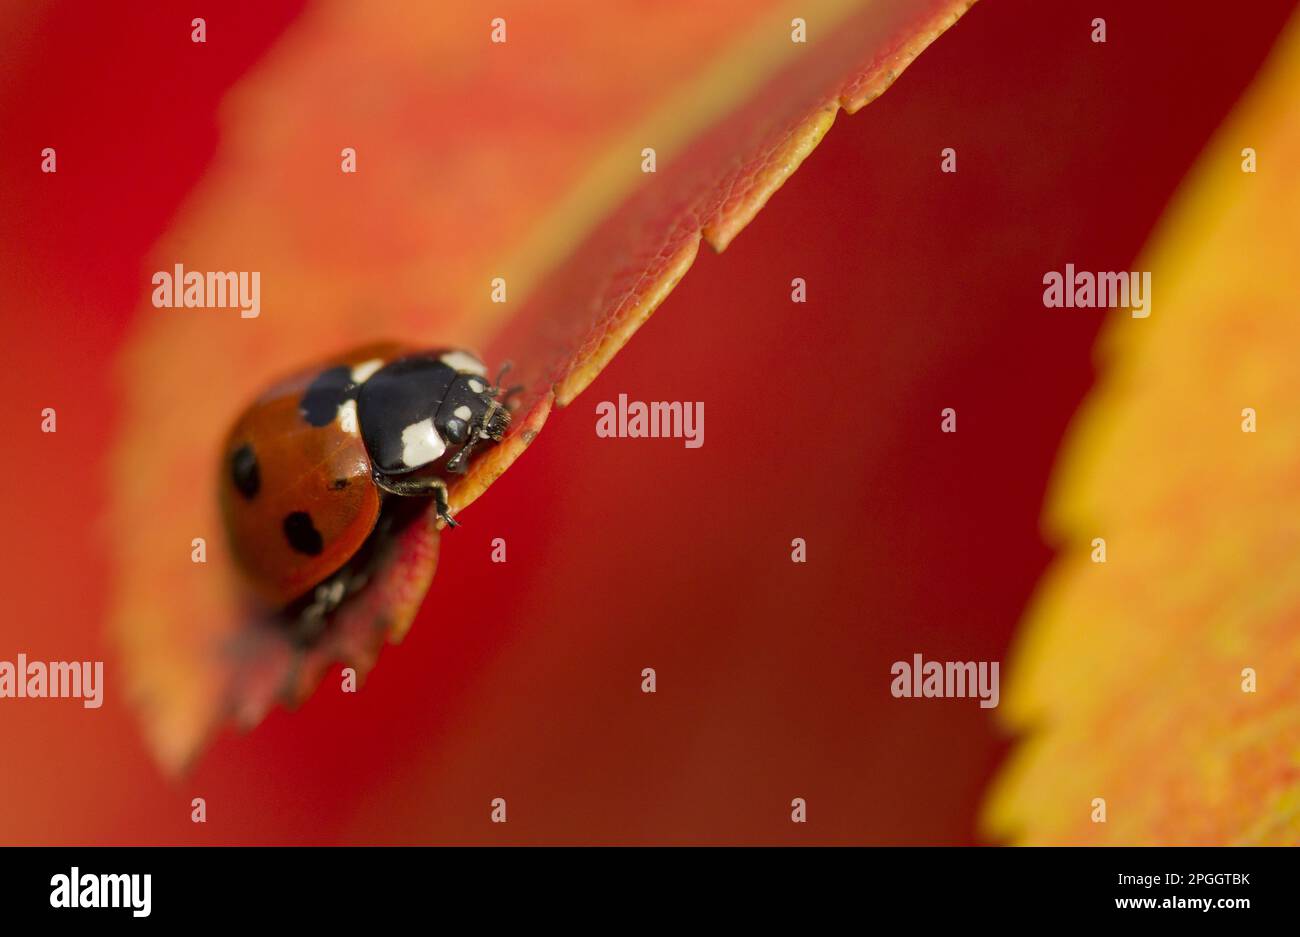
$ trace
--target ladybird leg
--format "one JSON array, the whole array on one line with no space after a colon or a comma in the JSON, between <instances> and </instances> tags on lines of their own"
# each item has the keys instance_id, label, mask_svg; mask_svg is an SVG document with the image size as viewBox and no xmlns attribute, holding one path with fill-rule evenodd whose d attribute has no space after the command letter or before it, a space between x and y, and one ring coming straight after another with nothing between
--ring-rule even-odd
<instances>
[{"instance_id":1,"label":"ladybird leg","mask_svg":"<svg viewBox=\"0 0 1300 937\"><path fill-rule=\"evenodd\" d=\"M452 517L450 513L448 492L446 484L440 479L433 479L433 495L438 516L444 521L449 528L454 528L460 525Z\"/></svg>"},{"instance_id":2,"label":"ladybird leg","mask_svg":"<svg viewBox=\"0 0 1300 937\"><path fill-rule=\"evenodd\" d=\"M460 525L452 518L449 508L449 499L447 485L442 479L435 476L425 476L417 478L396 478L377 473L374 477L376 484L383 490L403 497L433 497L437 514L452 529Z\"/></svg>"}]
</instances>

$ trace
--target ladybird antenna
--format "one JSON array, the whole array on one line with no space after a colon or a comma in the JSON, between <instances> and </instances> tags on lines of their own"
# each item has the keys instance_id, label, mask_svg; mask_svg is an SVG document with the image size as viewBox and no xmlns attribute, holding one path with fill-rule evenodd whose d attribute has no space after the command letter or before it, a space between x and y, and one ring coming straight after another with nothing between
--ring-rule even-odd
<instances>
[{"instance_id":1,"label":"ladybird antenna","mask_svg":"<svg viewBox=\"0 0 1300 937\"><path fill-rule=\"evenodd\" d=\"M516 384L508 388L500 389L502 393L500 398L501 402L506 409L513 409L515 402L511 399L520 394L525 390L525 386L521 384Z\"/></svg>"}]
</instances>

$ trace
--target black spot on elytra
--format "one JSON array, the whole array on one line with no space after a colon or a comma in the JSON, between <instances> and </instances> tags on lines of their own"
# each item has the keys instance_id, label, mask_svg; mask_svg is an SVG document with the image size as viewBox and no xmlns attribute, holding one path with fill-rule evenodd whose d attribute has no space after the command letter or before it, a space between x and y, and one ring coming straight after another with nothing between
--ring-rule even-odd
<instances>
[{"instance_id":1,"label":"black spot on elytra","mask_svg":"<svg viewBox=\"0 0 1300 937\"><path fill-rule=\"evenodd\" d=\"M255 497L260 489L260 471L258 462L255 452L250 444L244 444L233 453L231 459L231 476L234 486L245 498L250 500Z\"/></svg>"},{"instance_id":2,"label":"black spot on elytra","mask_svg":"<svg viewBox=\"0 0 1300 937\"><path fill-rule=\"evenodd\" d=\"M346 478L337 478L331 484L331 488L335 490L341 490L347 488L349 485L349 480Z\"/></svg>"},{"instance_id":3,"label":"black spot on elytra","mask_svg":"<svg viewBox=\"0 0 1300 937\"><path fill-rule=\"evenodd\" d=\"M339 406L348 399L356 395L357 386L352 380L350 367L340 366L325 371L316 377L305 393L300 403L300 411L305 420L313 426L318 427L326 426L335 419Z\"/></svg>"},{"instance_id":4,"label":"black spot on elytra","mask_svg":"<svg viewBox=\"0 0 1300 937\"><path fill-rule=\"evenodd\" d=\"M311 556L319 555L323 549L323 540L320 534L315 528L309 513L297 511L286 516L283 522L283 530L291 548L300 553Z\"/></svg>"}]
</instances>

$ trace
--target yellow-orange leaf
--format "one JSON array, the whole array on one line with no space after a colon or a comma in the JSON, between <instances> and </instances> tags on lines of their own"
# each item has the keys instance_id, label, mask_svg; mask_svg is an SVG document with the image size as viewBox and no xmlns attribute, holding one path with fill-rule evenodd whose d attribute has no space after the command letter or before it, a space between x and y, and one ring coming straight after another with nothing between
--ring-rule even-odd
<instances>
[{"instance_id":1,"label":"yellow-orange leaf","mask_svg":"<svg viewBox=\"0 0 1300 937\"><path fill-rule=\"evenodd\" d=\"M1260 77L1203 155L1137 267L1152 272L1152 311L1149 319L1117 318L1103 337L1104 376L1074 428L1050 498L1048 522L1064 552L1046 578L1026 622L1003 711L1011 725L1028 733L993 792L985 822L994 837L1027 844L1296 844L1300 833L1300 485L1300 373L1293 360L1300 345L1300 174L1300 21L1293 21ZM1092 562L1092 539L1106 540L1106 563ZM1106 800L1106 822L1092 822L1095 797ZM1257 172L1242 171L1248 147L1256 152Z\"/></svg>"}]
</instances>

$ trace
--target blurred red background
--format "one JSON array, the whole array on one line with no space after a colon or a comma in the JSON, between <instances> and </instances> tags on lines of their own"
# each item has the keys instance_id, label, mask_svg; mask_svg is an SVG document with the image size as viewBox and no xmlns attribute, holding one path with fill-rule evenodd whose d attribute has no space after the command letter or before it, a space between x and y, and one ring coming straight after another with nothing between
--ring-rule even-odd
<instances>
[{"instance_id":1,"label":"blurred red background","mask_svg":"<svg viewBox=\"0 0 1300 937\"><path fill-rule=\"evenodd\" d=\"M117 682L117 664L103 629L108 554L133 532L104 529L105 458L116 425L110 368L146 281L143 259L213 155L221 96L296 19L300 3L230 3L223 35L197 69L180 40L189 17L161 5L53 5L7 25L0 194L8 256L0 266L5 328L9 482L0 497L8 532L0 658L106 659L106 705L96 712L69 701L0 701L0 841L28 843L701 842L972 843L978 803L1006 742L974 700L901 701L889 697L889 664L911 657L1000 660L1048 552L1038 533L1039 504L1058 440L1091 378L1091 342L1104 314L1041 307L1041 274L1071 262L1090 269L1127 269L1181 176L1263 59L1293 3L1255 2L1247 16L1190 16L1184 5L985 0L928 50L879 101L835 126L824 143L723 256L706 256L613 364L446 537L435 586L404 645L387 649L361 693L341 695L333 676L298 713L278 711L249 736L224 735L186 779L170 783L152 765ZM597 440L593 406L624 392L634 399L704 400L706 445L693 451L672 440ZM58 177L36 172L41 146L59 147ZM510 823L488 823L489 800L508 798ZM939 410L958 409L959 433L939 434ZM809 801L808 825L788 822L793 796ZM957 148L959 173L938 173L939 151ZM1108 43L1087 41L1092 17L1108 18ZM41 408L58 408L58 434L39 432ZM641 668L657 668L659 693L639 692ZM507 538L509 563L489 563L492 538ZM207 825L189 822L193 796L208 799ZM789 302L793 276L808 280L808 304ZM790 563L791 538L808 540L808 564Z\"/></svg>"}]
</instances>

